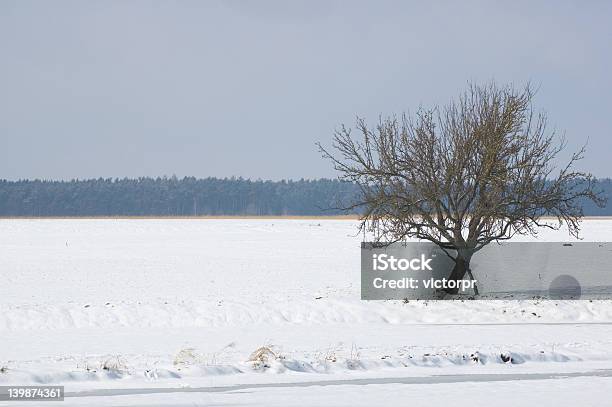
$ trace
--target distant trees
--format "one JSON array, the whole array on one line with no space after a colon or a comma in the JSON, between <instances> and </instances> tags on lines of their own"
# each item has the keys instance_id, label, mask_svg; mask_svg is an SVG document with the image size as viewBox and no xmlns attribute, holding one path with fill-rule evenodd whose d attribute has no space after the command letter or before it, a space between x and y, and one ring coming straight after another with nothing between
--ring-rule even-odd
<instances>
[{"instance_id":1,"label":"distant trees","mask_svg":"<svg viewBox=\"0 0 612 407\"><path fill-rule=\"evenodd\" d=\"M99 179L64 181L23 180L19 181L0 180L0 216L183 216L206 215L336 215L348 212L337 207L345 207L347 202L353 202L360 191L356 184L326 179L287 181L255 181L239 178L213 178L199 179L188 177L179 179L175 177L116 179ZM584 201L585 215L612 215L612 208L603 209L596 207L591 201ZM612 196L612 181L603 179L599 185ZM356 213L360 210L356 208L348 213Z\"/></svg>"},{"instance_id":2,"label":"distant trees","mask_svg":"<svg viewBox=\"0 0 612 407\"><path fill-rule=\"evenodd\" d=\"M361 193L352 208L363 208L361 229L372 232L380 242L392 242L415 238L432 242L444 250L455 264L449 279L459 281L467 274L471 277L470 260L475 253L490 243L509 239L518 234L537 234L539 227L558 229L564 223L571 234L577 236L585 202L602 208L605 198L592 175L576 170L574 164L583 157L584 148L573 154L568 163L557 169L558 153L564 149L564 142L546 130L546 115L534 112L532 106L533 93L529 86L518 90L511 87L499 87L492 83L484 86L472 85L456 100L440 108L422 109L413 117L387 118L371 129L363 120L358 120L356 137L344 126L334 136L333 152L321 147L324 156L331 159L342 180L357 184ZM544 216L552 217L556 222L545 221Z\"/></svg>"},{"instance_id":3,"label":"distant trees","mask_svg":"<svg viewBox=\"0 0 612 407\"><path fill-rule=\"evenodd\" d=\"M197 179L193 177L178 178L174 177L159 178L113 179L98 179L63 181L29 180L14 181L0 180L0 216L173 216L218 215L329 215L344 213L336 208L336 202L352 199L357 190L353 184L328 179L287 181L253 181L241 178L215 178Z\"/></svg>"}]
</instances>

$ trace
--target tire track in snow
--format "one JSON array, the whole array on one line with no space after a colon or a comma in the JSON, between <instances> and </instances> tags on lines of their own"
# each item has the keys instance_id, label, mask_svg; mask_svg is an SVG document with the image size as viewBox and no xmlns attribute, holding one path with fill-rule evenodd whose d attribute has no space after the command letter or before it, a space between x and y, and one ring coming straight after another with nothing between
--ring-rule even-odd
<instances>
[{"instance_id":1,"label":"tire track in snow","mask_svg":"<svg viewBox=\"0 0 612 407\"><path fill-rule=\"evenodd\" d=\"M408 377L376 378L351 379L343 380L330 380L284 383L261 383L206 387L162 388L103 389L87 391L65 393L66 398L77 397L75 398L96 397L174 393L210 393L229 392L267 388L280 388L326 386L388 384L447 384L473 382L492 382L523 381L563 379L583 377L612 377L612 369L600 369L592 371L563 373L488 374L463 374Z\"/></svg>"}]
</instances>

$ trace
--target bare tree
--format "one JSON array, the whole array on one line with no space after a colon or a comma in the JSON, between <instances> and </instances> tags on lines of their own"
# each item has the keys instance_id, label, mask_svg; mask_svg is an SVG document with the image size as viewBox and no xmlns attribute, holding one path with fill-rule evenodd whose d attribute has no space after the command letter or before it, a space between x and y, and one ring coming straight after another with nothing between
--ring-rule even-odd
<instances>
[{"instance_id":1,"label":"bare tree","mask_svg":"<svg viewBox=\"0 0 612 407\"><path fill-rule=\"evenodd\" d=\"M378 242L391 243L414 237L435 243L455 262L449 279L462 280L466 274L473 279L469 266L472 256L489 243L507 240L518 234L536 235L539 228L559 229L564 223L572 236L579 236L583 198L592 200L600 207L606 202L596 190L596 180L591 174L574 170L574 164L584 156L584 147L572 155L567 165L558 168L555 164L566 144L565 140L546 130L546 114L535 112L532 103L534 93L529 85L517 90L511 86L498 87L494 82L483 86L471 84L458 99L440 108L420 109L415 116L381 119L375 128L369 128L363 119L357 119L358 137L353 137L350 129L343 126L336 132L333 141L334 154L318 144L324 157L331 159L340 179L356 183L361 189L360 199L344 209L362 208L361 230L373 233Z\"/></svg>"}]
</instances>

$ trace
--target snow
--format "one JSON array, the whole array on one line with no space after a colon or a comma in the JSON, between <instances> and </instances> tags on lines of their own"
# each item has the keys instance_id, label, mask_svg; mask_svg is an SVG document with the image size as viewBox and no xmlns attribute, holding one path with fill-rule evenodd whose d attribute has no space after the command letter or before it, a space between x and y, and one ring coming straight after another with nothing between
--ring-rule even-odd
<instances>
[{"instance_id":1,"label":"snow","mask_svg":"<svg viewBox=\"0 0 612 407\"><path fill-rule=\"evenodd\" d=\"M360 241L354 220L231 219L77 219L70 220L0 219L0 368L0 384L65 384L69 405L125 405L377 405L413 399L415 405L449 400L458 405L515 405L518 396L529 394L535 404L575 405L581 393L590 395L583 402L603 400L603 389L612 385L612 301L395 301L367 302L359 300ZM586 241L608 241L612 235L612 220L586 220L582 234ZM566 233L544 230L537 239L545 241L572 241Z\"/></svg>"},{"instance_id":2,"label":"snow","mask_svg":"<svg viewBox=\"0 0 612 407\"><path fill-rule=\"evenodd\" d=\"M598 407L602 405L601 401L609 399L609 378L578 377L560 380L556 379L540 379L497 382L499 381L403 384L399 383L377 384L357 384L278 387L243 388L225 392L186 392L131 395L69 399L66 405L79 405L85 400L92 405L111 406L150 406L153 400L156 406L168 405L177 406L258 405L273 407L298 406L344 406L348 407L398 405L422 406L443 405L483 407L493 406L500 407L514 407L529 401L528 405L564 407L589 406Z\"/></svg>"}]
</instances>

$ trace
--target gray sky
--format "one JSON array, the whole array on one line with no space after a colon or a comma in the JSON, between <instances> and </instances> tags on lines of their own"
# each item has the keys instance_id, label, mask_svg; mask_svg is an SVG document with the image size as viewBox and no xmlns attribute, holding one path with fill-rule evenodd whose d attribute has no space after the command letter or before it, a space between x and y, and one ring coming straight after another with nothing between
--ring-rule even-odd
<instances>
[{"instance_id":1,"label":"gray sky","mask_svg":"<svg viewBox=\"0 0 612 407\"><path fill-rule=\"evenodd\" d=\"M313 143L328 142L339 123L353 124L356 114L375 122L378 116L415 109L420 104L444 103L471 81L523 82L529 80L539 86L537 105L549 112L550 123L565 131L571 149L590 139L584 168L600 176L612 176L612 2L420 2L342 2L130 1L0 1L0 178L74 178L155 175L236 176L271 179L334 176L329 163L322 160Z\"/></svg>"}]
</instances>

